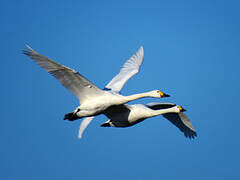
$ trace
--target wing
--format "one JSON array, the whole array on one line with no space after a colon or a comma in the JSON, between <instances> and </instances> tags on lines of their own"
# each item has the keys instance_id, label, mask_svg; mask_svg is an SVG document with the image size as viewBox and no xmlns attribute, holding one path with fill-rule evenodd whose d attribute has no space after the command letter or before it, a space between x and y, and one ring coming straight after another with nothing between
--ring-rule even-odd
<instances>
[{"instance_id":1,"label":"wing","mask_svg":"<svg viewBox=\"0 0 240 180\"><path fill-rule=\"evenodd\" d=\"M154 102L150 102L152 103L148 103L147 106L148 107L154 110L159 110L173 107L176 105L172 103L164 103Z\"/></svg>"},{"instance_id":2,"label":"wing","mask_svg":"<svg viewBox=\"0 0 240 180\"><path fill-rule=\"evenodd\" d=\"M185 114L182 112L178 113L170 113L164 114L162 115L166 118L183 132L185 136L191 139L191 138L195 138L197 135L197 134L194 129L192 124Z\"/></svg>"},{"instance_id":3,"label":"wing","mask_svg":"<svg viewBox=\"0 0 240 180\"><path fill-rule=\"evenodd\" d=\"M77 72L74 70L60 64L54 61L49 59L34 51L31 47L27 46L23 53L28 56L35 61L38 65L44 69L60 81L61 84L69 90L76 96L78 97L81 102L88 98L92 98L96 96L100 95L104 92Z\"/></svg>"},{"instance_id":4,"label":"wing","mask_svg":"<svg viewBox=\"0 0 240 180\"><path fill-rule=\"evenodd\" d=\"M120 105L114 105L107 108L103 113L105 115L110 119L115 119L116 115L118 117L120 115L122 116L127 113L129 114L130 110L128 105L124 104Z\"/></svg>"},{"instance_id":5,"label":"wing","mask_svg":"<svg viewBox=\"0 0 240 180\"><path fill-rule=\"evenodd\" d=\"M118 74L107 84L105 88L116 92L120 92L125 83L133 76L139 72L139 69L143 61L144 53L142 45L138 50L136 54L134 54L131 58L126 61Z\"/></svg>"},{"instance_id":6,"label":"wing","mask_svg":"<svg viewBox=\"0 0 240 180\"><path fill-rule=\"evenodd\" d=\"M190 121L186 115L182 112L178 113L170 113L162 114L163 116L164 117L170 121L173 124L181 130L179 131L182 131L186 137L191 138L193 138L197 136L197 134L193 127L192 123ZM175 104L169 103L150 103L146 105L153 110L158 110L167 108L171 108L171 107L175 106Z\"/></svg>"},{"instance_id":7,"label":"wing","mask_svg":"<svg viewBox=\"0 0 240 180\"><path fill-rule=\"evenodd\" d=\"M82 137L82 135L84 131L92 120L93 120L94 116L90 117L84 118L85 119L81 122L79 130L78 137L80 140Z\"/></svg>"}]
</instances>

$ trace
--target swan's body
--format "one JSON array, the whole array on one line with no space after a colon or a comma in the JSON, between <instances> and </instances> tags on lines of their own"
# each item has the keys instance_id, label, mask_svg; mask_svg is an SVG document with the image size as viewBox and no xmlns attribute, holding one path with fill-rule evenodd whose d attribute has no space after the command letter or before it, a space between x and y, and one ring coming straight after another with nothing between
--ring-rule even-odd
<instances>
[{"instance_id":1,"label":"swan's body","mask_svg":"<svg viewBox=\"0 0 240 180\"><path fill-rule=\"evenodd\" d=\"M191 123L187 117L182 111L184 111L184 109L180 106L174 105L176 104L166 103L150 103L146 105L141 104L129 105L125 105L127 104L116 106L112 106L105 110L104 114L110 119L103 124L101 125L104 127L127 127L132 126L148 118L160 115L162 115L170 121L176 126L184 133L186 137L193 138L197 135Z\"/></svg>"},{"instance_id":2,"label":"swan's body","mask_svg":"<svg viewBox=\"0 0 240 180\"><path fill-rule=\"evenodd\" d=\"M146 93L142 93L128 96L123 96L117 93L110 91L103 91L102 95L89 99L86 102L82 103L81 104L76 110L76 112L75 112L79 119L80 118L85 117L98 115L102 113L104 110L113 105L119 105L127 103L127 102L142 98L147 97L151 97L160 98L161 96L158 92L158 90L154 90Z\"/></svg>"},{"instance_id":3,"label":"swan's body","mask_svg":"<svg viewBox=\"0 0 240 180\"><path fill-rule=\"evenodd\" d=\"M157 98L163 97L167 95L157 90L151 91L146 93L136 94L129 96L123 96L118 93L126 82L131 77L138 72L139 68L142 63L143 59L143 49L141 46L136 54L131 57L124 65L119 74L106 86L107 90L102 90L96 86L76 71L47 58L36 52L31 48L28 45L27 48L23 53L28 56L36 62L40 66L60 81L60 83L74 94L80 101L80 106L76 108L73 112L66 114L64 119L73 120L78 119L84 117L94 116L99 114L109 107L113 105L118 105L126 103L133 100L145 97L153 97Z\"/></svg>"}]
</instances>

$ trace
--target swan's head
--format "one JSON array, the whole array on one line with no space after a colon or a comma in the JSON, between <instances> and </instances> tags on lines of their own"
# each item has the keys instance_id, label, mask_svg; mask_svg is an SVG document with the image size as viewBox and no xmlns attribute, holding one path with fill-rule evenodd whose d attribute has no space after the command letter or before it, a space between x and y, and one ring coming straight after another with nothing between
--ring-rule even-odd
<instances>
[{"instance_id":1,"label":"swan's head","mask_svg":"<svg viewBox=\"0 0 240 180\"><path fill-rule=\"evenodd\" d=\"M171 96L167 94L162 92L163 91L157 90L152 90L154 91L150 91L150 97L159 98L165 97L169 97Z\"/></svg>"},{"instance_id":2,"label":"swan's head","mask_svg":"<svg viewBox=\"0 0 240 180\"><path fill-rule=\"evenodd\" d=\"M182 112L187 111L181 106L177 105L176 108L177 108L177 112Z\"/></svg>"}]
</instances>

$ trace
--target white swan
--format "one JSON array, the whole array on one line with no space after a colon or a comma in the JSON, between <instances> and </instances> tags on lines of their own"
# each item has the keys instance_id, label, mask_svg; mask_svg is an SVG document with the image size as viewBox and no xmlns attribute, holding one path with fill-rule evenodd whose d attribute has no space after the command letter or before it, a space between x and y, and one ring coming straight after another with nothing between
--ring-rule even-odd
<instances>
[{"instance_id":1,"label":"white swan","mask_svg":"<svg viewBox=\"0 0 240 180\"><path fill-rule=\"evenodd\" d=\"M110 106L123 104L133 100L145 97L153 97L157 98L164 97L168 97L168 95L158 90L154 90L149 92L131 95L129 96L123 96L118 93L121 89L128 79L138 72L139 68L142 63L143 59L143 49L141 46L136 54L131 57L124 65L119 74L107 85L105 90L100 89L77 72L74 70L60 64L43 56L35 51L31 47L27 46L23 53L33 59L37 64L59 80L61 84L73 93L80 101L80 106L76 108L73 112L66 114L64 119L67 119L71 121L84 117L94 116L99 114Z\"/></svg>"},{"instance_id":2,"label":"white swan","mask_svg":"<svg viewBox=\"0 0 240 180\"><path fill-rule=\"evenodd\" d=\"M194 138L197 134L187 116L182 112L186 110L184 109L180 106L174 104L168 103L150 103L146 105L140 104L131 105L123 104L125 105L112 106L105 110L104 113L110 120L106 121L105 123L100 126L105 127L127 127L132 126L148 118L160 115L162 115L166 118L183 132L186 137L190 138Z\"/></svg>"},{"instance_id":3,"label":"white swan","mask_svg":"<svg viewBox=\"0 0 240 180\"><path fill-rule=\"evenodd\" d=\"M139 72L140 67L142 63L144 54L143 47L141 46L135 55L134 55L129 59L125 62L119 73L108 83L104 89L110 91L108 92L116 94L120 95L120 92L126 82L133 76ZM87 117L81 122L79 130L78 137L79 139L82 138L82 135L84 131L90 122L93 120L94 116L90 117ZM162 93L164 92L158 91L159 92L161 97L169 97L169 95Z\"/></svg>"}]
</instances>

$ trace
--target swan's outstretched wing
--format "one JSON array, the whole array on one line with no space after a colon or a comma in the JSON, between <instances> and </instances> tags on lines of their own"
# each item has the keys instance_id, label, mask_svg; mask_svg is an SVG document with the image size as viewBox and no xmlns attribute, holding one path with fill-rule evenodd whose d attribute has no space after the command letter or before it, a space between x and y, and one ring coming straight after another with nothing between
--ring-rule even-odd
<instances>
[{"instance_id":1,"label":"swan's outstretched wing","mask_svg":"<svg viewBox=\"0 0 240 180\"><path fill-rule=\"evenodd\" d=\"M146 106L154 110L159 110L169 108L176 106L176 104L170 103L162 103L156 102L152 102L147 104L146 105Z\"/></svg>"},{"instance_id":2,"label":"swan's outstretched wing","mask_svg":"<svg viewBox=\"0 0 240 180\"><path fill-rule=\"evenodd\" d=\"M186 115L182 112L178 113L170 113L164 114L162 115L166 118L176 126L183 132L185 136L191 139L191 138L195 138L197 135L197 134L194 129L192 124Z\"/></svg>"},{"instance_id":3,"label":"swan's outstretched wing","mask_svg":"<svg viewBox=\"0 0 240 180\"><path fill-rule=\"evenodd\" d=\"M83 119L80 125L78 136L79 139L83 138L82 137L82 135L84 131L92 120L93 120L94 116L90 117L88 117Z\"/></svg>"},{"instance_id":4,"label":"swan's outstretched wing","mask_svg":"<svg viewBox=\"0 0 240 180\"><path fill-rule=\"evenodd\" d=\"M100 95L104 92L77 72L74 70L60 64L54 61L47 58L36 52L31 48L27 46L23 53L28 56L35 61L38 65L44 69L52 75L57 79L59 80L62 85L71 91L74 95L78 97L81 102L81 103L86 99L90 98L94 98L96 96Z\"/></svg>"},{"instance_id":5,"label":"swan's outstretched wing","mask_svg":"<svg viewBox=\"0 0 240 180\"><path fill-rule=\"evenodd\" d=\"M143 61L144 55L143 47L141 46L138 50L136 54L132 55L131 58L126 61L118 74L107 84L105 88L116 92L120 92L125 83L134 75L138 73L139 71L139 69Z\"/></svg>"},{"instance_id":6,"label":"swan's outstretched wing","mask_svg":"<svg viewBox=\"0 0 240 180\"><path fill-rule=\"evenodd\" d=\"M182 112L178 113L170 113L162 114L162 115L177 127L183 132L185 136L189 138L193 138L197 136L197 134L193 127L192 123L190 121L186 115ZM146 105L151 109L158 110L168 108L175 106L175 104L169 103L150 103Z\"/></svg>"}]
</instances>

